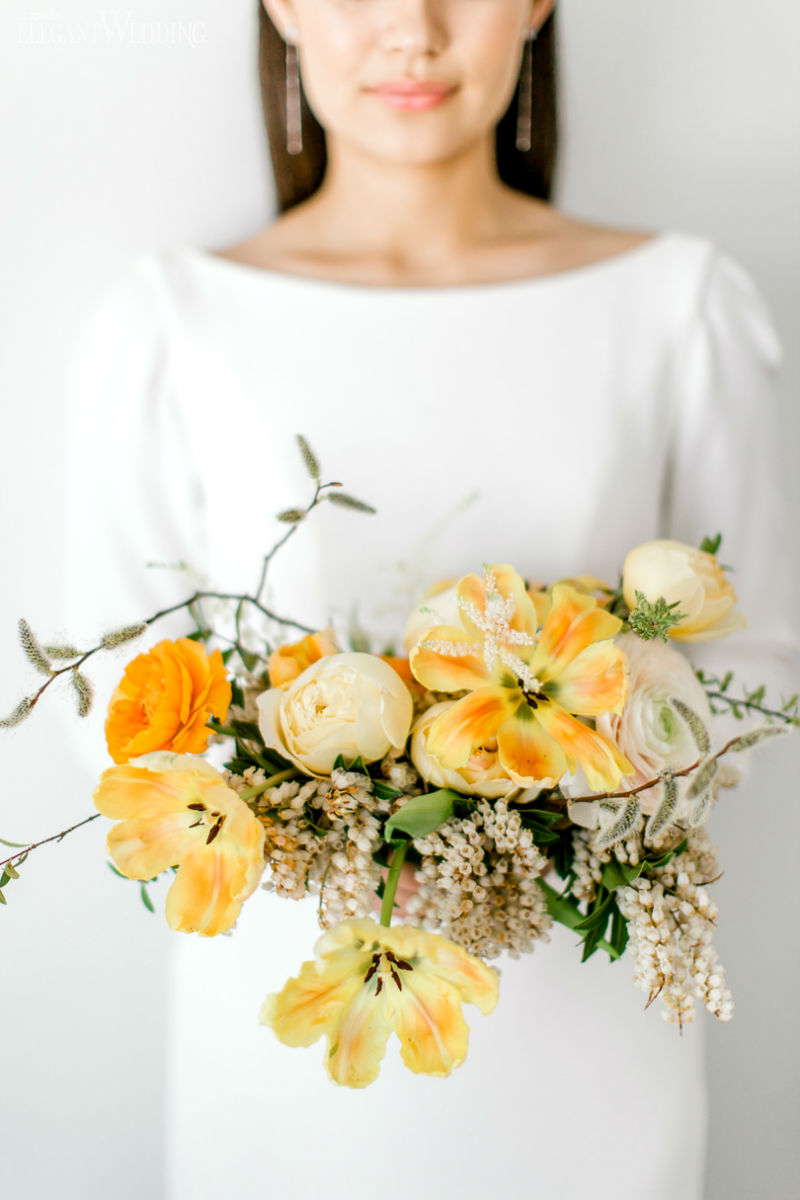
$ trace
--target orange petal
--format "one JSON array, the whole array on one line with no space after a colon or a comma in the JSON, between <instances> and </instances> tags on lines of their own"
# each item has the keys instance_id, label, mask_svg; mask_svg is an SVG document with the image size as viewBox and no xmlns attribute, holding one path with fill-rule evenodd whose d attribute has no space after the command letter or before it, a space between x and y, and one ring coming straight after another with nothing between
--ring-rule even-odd
<instances>
[{"instance_id":1,"label":"orange petal","mask_svg":"<svg viewBox=\"0 0 800 1200\"><path fill-rule=\"evenodd\" d=\"M567 771L567 761L561 747L540 724L537 717L541 707L534 712L523 702L519 706L515 714L500 727L497 735L499 759L505 770L522 786L530 786L536 781L552 787Z\"/></svg>"},{"instance_id":2,"label":"orange petal","mask_svg":"<svg viewBox=\"0 0 800 1200\"><path fill-rule=\"evenodd\" d=\"M514 690L500 687L481 687L455 702L452 706L435 718L428 730L426 751L445 769L465 767L474 748L495 737L499 728L513 710Z\"/></svg>"},{"instance_id":3,"label":"orange petal","mask_svg":"<svg viewBox=\"0 0 800 1200\"><path fill-rule=\"evenodd\" d=\"M622 652L609 638L588 646L550 683L545 686L545 693L567 711L578 715L593 716L608 712L621 713L626 698L628 680L625 672L626 662Z\"/></svg>"},{"instance_id":4,"label":"orange petal","mask_svg":"<svg viewBox=\"0 0 800 1200\"><path fill-rule=\"evenodd\" d=\"M634 767L611 742L553 703L540 704L537 710L538 720L562 748L573 773L579 764L583 767L589 786L595 791L606 791L615 789L619 783L621 776L634 773Z\"/></svg>"},{"instance_id":5,"label":"orange petal","mask_svg":"<svg viewBox=\"0 0 800 1200\"><path fill-rule=\"evenodd\" d=\"M553 679L584 649L595 642L613 637L621 629L622 621L599 607L593 597L578 592L568 585L557 584L553 590L552 607L545 621L534 653L530 662L531 669L543 683Z\"/></svg>"},{"instance_id":6,"label":"orange petal","mask_svg":"<svg viewBox=\"0 0 800 1200\"><path fill-rule=\"evenodd\" d=\"M423 686L434 691L447 692L469 690L483 686L490 677L488 670L481 654L480 642L464 630L449 626L436 626L428 631L411 652L409 661L412 673Z\"/></svg>"}]
</instances>

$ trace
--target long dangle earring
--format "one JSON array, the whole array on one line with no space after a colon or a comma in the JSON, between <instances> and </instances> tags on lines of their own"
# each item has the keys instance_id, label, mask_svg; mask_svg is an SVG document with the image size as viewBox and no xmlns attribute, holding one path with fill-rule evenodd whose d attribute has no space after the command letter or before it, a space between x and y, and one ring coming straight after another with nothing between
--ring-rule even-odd
<instances>
[{"instance_id":1,"label":"long dangle earring","mask_svg":"<svg viewBox=\"0 0 800 1200\"><path fill-rule=\"evenodd\" d=\"M532 69L533 43L537 35L537 31L535 27L530 30L526 41L521 69L518 97L518 107L516 133L516 148L521 151L527 151L531 150L532 118Z\"/></svg>"},{"instance_id":2,"label":"long dangle earring","mask_svg":"<svg viewBox=\"0 0 800 1200\"><path fill-rule=\"evenodd\" d=\"M293 26L287 30L285 49L286 133L286 148L289 155L301 154L303 147L299 73L295 41L297 29Z\"/></svg>"}]
</instances>

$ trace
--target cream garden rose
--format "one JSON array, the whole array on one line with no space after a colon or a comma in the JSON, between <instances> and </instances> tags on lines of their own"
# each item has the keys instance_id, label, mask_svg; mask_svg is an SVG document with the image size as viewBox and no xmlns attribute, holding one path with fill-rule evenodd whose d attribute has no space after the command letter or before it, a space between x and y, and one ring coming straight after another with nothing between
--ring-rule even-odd
<instances>
[{"instance_id":1,"label":"cream garden rose","mask_svg":"<svg viewBox=\"0 0 800 1200\"><path fill-rule=\"evenodd\" d=\"M621 714L608 713L596 718L597 730L615 743L637 771L628 786L656 777L667 768L678 770L690 765L698 759L698 750L688 726L669 702L669 696L678 698L695 711L707 727L712 716L707 696L687 659L676 649L658 640L645 642L635 634L627 633L616 637L615 642L627 657L630 673L627 699ZM660 789L650 788L639 794L642 810L648 815L657 809L661 796Z\"/></svg>"},{"instance_id":2,"label":"cream garden rose","mask_svg":"<svg viewBox=\"0 0 800 1200\"><path fill-rule=\"evenodd\" d=\"M258 697L259 727L266 744L309 774L324 778L330 773L339 754L348 760L361 756L365 762L380 760L391 747L403 748L409 732L413 714L413 702L410 692L395 670L380 658L369 654L352 652L327 655L305 669L287 689L269 689Z\"/></svg>"},{"instance_id":3,"label":"cream garden rose","mask_svg":"<svg viewBox=\"0 0 800 1200\"><path fill-rule=\"evenodd\" d=\"M668 604L678 602L678 610L685 617L669 632L674 640L699 641L720 637L746 626L747 622L743 614L733 611L737 598L731 583L717 563L715 556L678 541L663 539L642 544L627 555L623 568L623 590L626 603L632 610L636 605L636 590L640 591L652 603L662 596Z\"/></svg>"},{"instance_id":4,"label":"cream garden rose","mask_svg":"<svg viewBox=\"0 0 800 1200\"><path fill-rule=\"evenodd\" d=\"M481 747L473 752L465 766L457 769L444 769L427 751L427 736L431 723L442 712L452 707L455 701L446 701L435 704L423 713L414 724L410 745L410 756L417 770L425 781L437 787L447 787L462 793L479 795L488 799L505 798L521 789L508 775L499 763L496 744L493 748Z\"/></svg>"}]
</instances>

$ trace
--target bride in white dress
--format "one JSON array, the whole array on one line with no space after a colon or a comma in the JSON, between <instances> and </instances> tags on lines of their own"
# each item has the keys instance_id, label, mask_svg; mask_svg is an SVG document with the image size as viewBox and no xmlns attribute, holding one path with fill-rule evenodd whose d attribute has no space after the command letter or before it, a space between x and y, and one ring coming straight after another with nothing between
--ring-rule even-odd
<instances>
[{"instance_id":1,"label":"bride in white dress","mask_svg":"<svg viewBox=\"0 0 800 1200\"><path fill-rule=\"evenodd\" d=\"M77 356L70 523L74 626L81 635L147 615L187 595L187 577L143 564L187 562L226 590L253 586L263 552L281 531L273 516L305 499L308 485L293 440L306 434L327 472L379 511L377 516L320 510L276 561L271 577L275 606L313 626L347 619L358 601L360 623L378 639L398 638L411 600L428 582L478 569L483 561L510 561L527 577L551 579L581 570L612 579L627 548L661 534L694 543L721 530L751 631L724 643L725 663L788 662L794 644L774 550L780 518L771 447L775 374L782 355L769 315L747 272L710 242L683 232L629 233L579 222L547 204L553 161L552 0L403 3L386 0L265 0L261 46L273 95L267 106L282 215L262 233L219 254L188 245L140 256L102 298ZM413 1076L401 1066L391 1041L378 1081L360 1094L334 1087L323 1070L321 1046L290 1051L256 1020L262 999L298 970L318 933L314 900L293 904L258 890L245 905L232 937L174 936L168 1006L168 1200L286 1196L482 1197L493 1187L512 1197L700 1200L703 1188L706 1116L703 1046L705 1012L680 1036L632 986L630 961L580 963L572 935L557 925L550 942L519 961L501 960L501 1002L489 1019L468 1008L472 1032L469 1058L447 1081ZM288 155L283 144L284 48L277 30L297 46L305 93L326 133L325 179L310 111L302 109L303 154ZM103 768L102 704L121 669L118 662L99 675L98 715L83 733L97 772ZM399 81L441 82L438 99L398 99ZM296 140L298 115L290 50L286 138ZM174 618L151 630L136 650L188 627ZM532 149L525 150L530 56L534 45ZM103 582L89 597L83 582L89 569ZM395 80L391 96L373 90Z\"/></svg>"}]
</instances>

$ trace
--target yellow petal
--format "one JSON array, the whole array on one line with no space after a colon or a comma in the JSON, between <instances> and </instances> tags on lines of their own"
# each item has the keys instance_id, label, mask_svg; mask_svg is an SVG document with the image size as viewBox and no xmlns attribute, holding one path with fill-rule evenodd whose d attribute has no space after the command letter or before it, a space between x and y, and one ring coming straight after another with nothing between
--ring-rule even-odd
<instances>
[{"instance_id":1,"label":"yellow petal","mask_svg":"<svg viewBox=\"0 0 800 1200\"><path fill-rule=\"evenodd\" d=\"M401 1043L401 1057L406 1066L414 1072L438 1076L446 1076L463 1062L467 1054L469 1030L462 1013L461 1000L456 990L442 979L421 968L406 972L400 972L401 988L390 982L386 985L386 996L391 1015L391 1023Z\"/></svg>"},{"instance_id":2,"label":"yellow petal","mask_svg":"<svg viewBox=\"0 0 800 1200\"><path fill-rule=\"evenodd\" d=\"M711 625L698 627L696 624L682 623L669 630L669 635L676 641L694 642L710 640L724 636L747 627L748 622L744 614L736 611L728 611Z\"/></svg>"},{"instance_id":3,"label":"yellow petal","mask_svg":"<svg viewBox=\"0 0 800 1200\"><path fill-rule=\"evenodd\" d=\"M554 587L552 607L543 625L536 648L530 662L531 670L543 683L555 678L586 648L595 642L612 637L621 629L622 621L597 605L593 597L578 592L568 585L559 584Z\"/></svg>"},{"instance_id":4,"label":"yellow petal","mask_svg":"<svg viewBox=\"0 0 800 1200\"><path fill-rule=\"evenodd\" d=\"M518 694L514 690L500 687L480 687L456 702L434 719L428 731L427 751L442 767L449 769L462 767L466 765L474 748L495 737L500 726L513 710L511 699Z\"/></svg>"},{"instance_id":5,"label":"yellow petal","mask_svg":"<svg viewBox=\"0 0 800 1200\"><path fill-rule=\"evenodd\" d=\"M449 692L475 689L486 683L490 676L482 656L480 642L463 629L447 626L436 626L428 631L410 653L409 663L413 675L424 686L434 691Z\"/></svg>"},{"instance_id":6,"label":"yellow petal","mask_svg":"<svg viewBox=\"0 0 800 1200\"><path fill-rule=\"evenodd\" d=\"M553 703L540 704L536 714L539 722L562 747L572 772L576 770L578 763L582 766L590 787L597 791L614 790L619 783L621 776L635 773L633 766L611 742Z\"/></svg>"},{"instance_id":7,"label":"yellow petal","mask_svg":"<svg viewBox=\"0 0 800 1200\"><path fill-rule=\"evenodd\" d=\"M624 654L609 638L588 646L550 683L546 685L545 692L567 711L576 715L593 716L609 712L621 713L627 693L626 664Z\"/></svg>"},{"instance_id":8,"label":"yellow petal","mask_svg":"<svg viewBox=\"0 0 800 1200\"><path fill-rule=\"evenodd\" d=\"M189 823L197 817L184 809L178 813L167 813L160 817L137 818L120 822L109 831L107 837L107 849L114 863L123 874L132 879L148 880L174 865L178 864L196 841L195 831L189 829Z\"/></svg>"},{"instance_id":9,"label":"yellow petal","mask_svg":"<svg viewBox=\"0 0 800 1200\"><path fill-rule=\"evenodd\" d=\"M247 881L253 878L244 867L234 847L220 838L211 847L202 842L196 844L183 856L177 874L167 894L165 910L166 919L171 928L184 932L197 932L210 937L228 930L238 917L242 903L258 882L258 875L248 892Z\"/></svg>"},{"instance_id":10,"label":"yellow petal","mask_svg":"<svg viewBox=\"0 0 800 1200\"><path fill-rule=\"evenodd\" d=\"M352 952L326 963L323 970L315 960L304 962L297 977L289 979L281 991L267 996L260 1011L260 1023L270 1027L282 1043L291 1046L309 1046L323 1035L335 1032L342 1020L345 1010L362 987L368 961L365 955Z\"/></svg>"},{"instance_id":11,"label":"yellow petal","mask_svg":"<svg viewBox=\"0 0 800 1200\"><path fill-rule=\"evenodd\" d=\"M338 1030L328 1036L329 1049L326 1058L326 1067L331 1078L338 1084L355 1088L362 1088L374 1081L378 1074L391 1030L388 1018L388 1000L386 991L382 989L383 995L376 996L372 987L362 985L347 1009Z\"/></svg>"},{"instance_id":12,"label":"yellow petal","mask_svg":"<svg viewBox=\"0 0 800 1200\"><path fill-rule=\"evenodd\" d=\"M112 819L162 816L166 813L184 811L186 806L185 787L181 773L157 774L146 769L126 764L109 768L102 773L99 784L93 793L93 800L99 812Z\"/></svg>"},{"instance_id":13,"label":"yellow petal","mask_svg":"<svg viewBox=\"0 0 800 1200\"><path fill-rule=\"evenodd\" d=\"M410 926L393 926L389 932L392 936L392 947L399 958L413 957L415 951L426 959L426 969L457 989L463 1002L475 1004L484 1015L491 1013L496 1005L498 997L498 974L481 960L453 942L439 935Z\"/></svg>"},{"instance_id":14,"label":"yellow petal","mask_svg":"<svg viewBox=\"0 0 800 1200\"><path fill-rule=\"evenodd\" d=\"M501 726L497 734L499 758L506 771L522 786L529 786L537 782L549 787L554 786L567 770L567 761L561 747L538 722L537 717L542 705L534 713L524 702L519 705L516 713Z\"/></svg>"}]
</instances>

